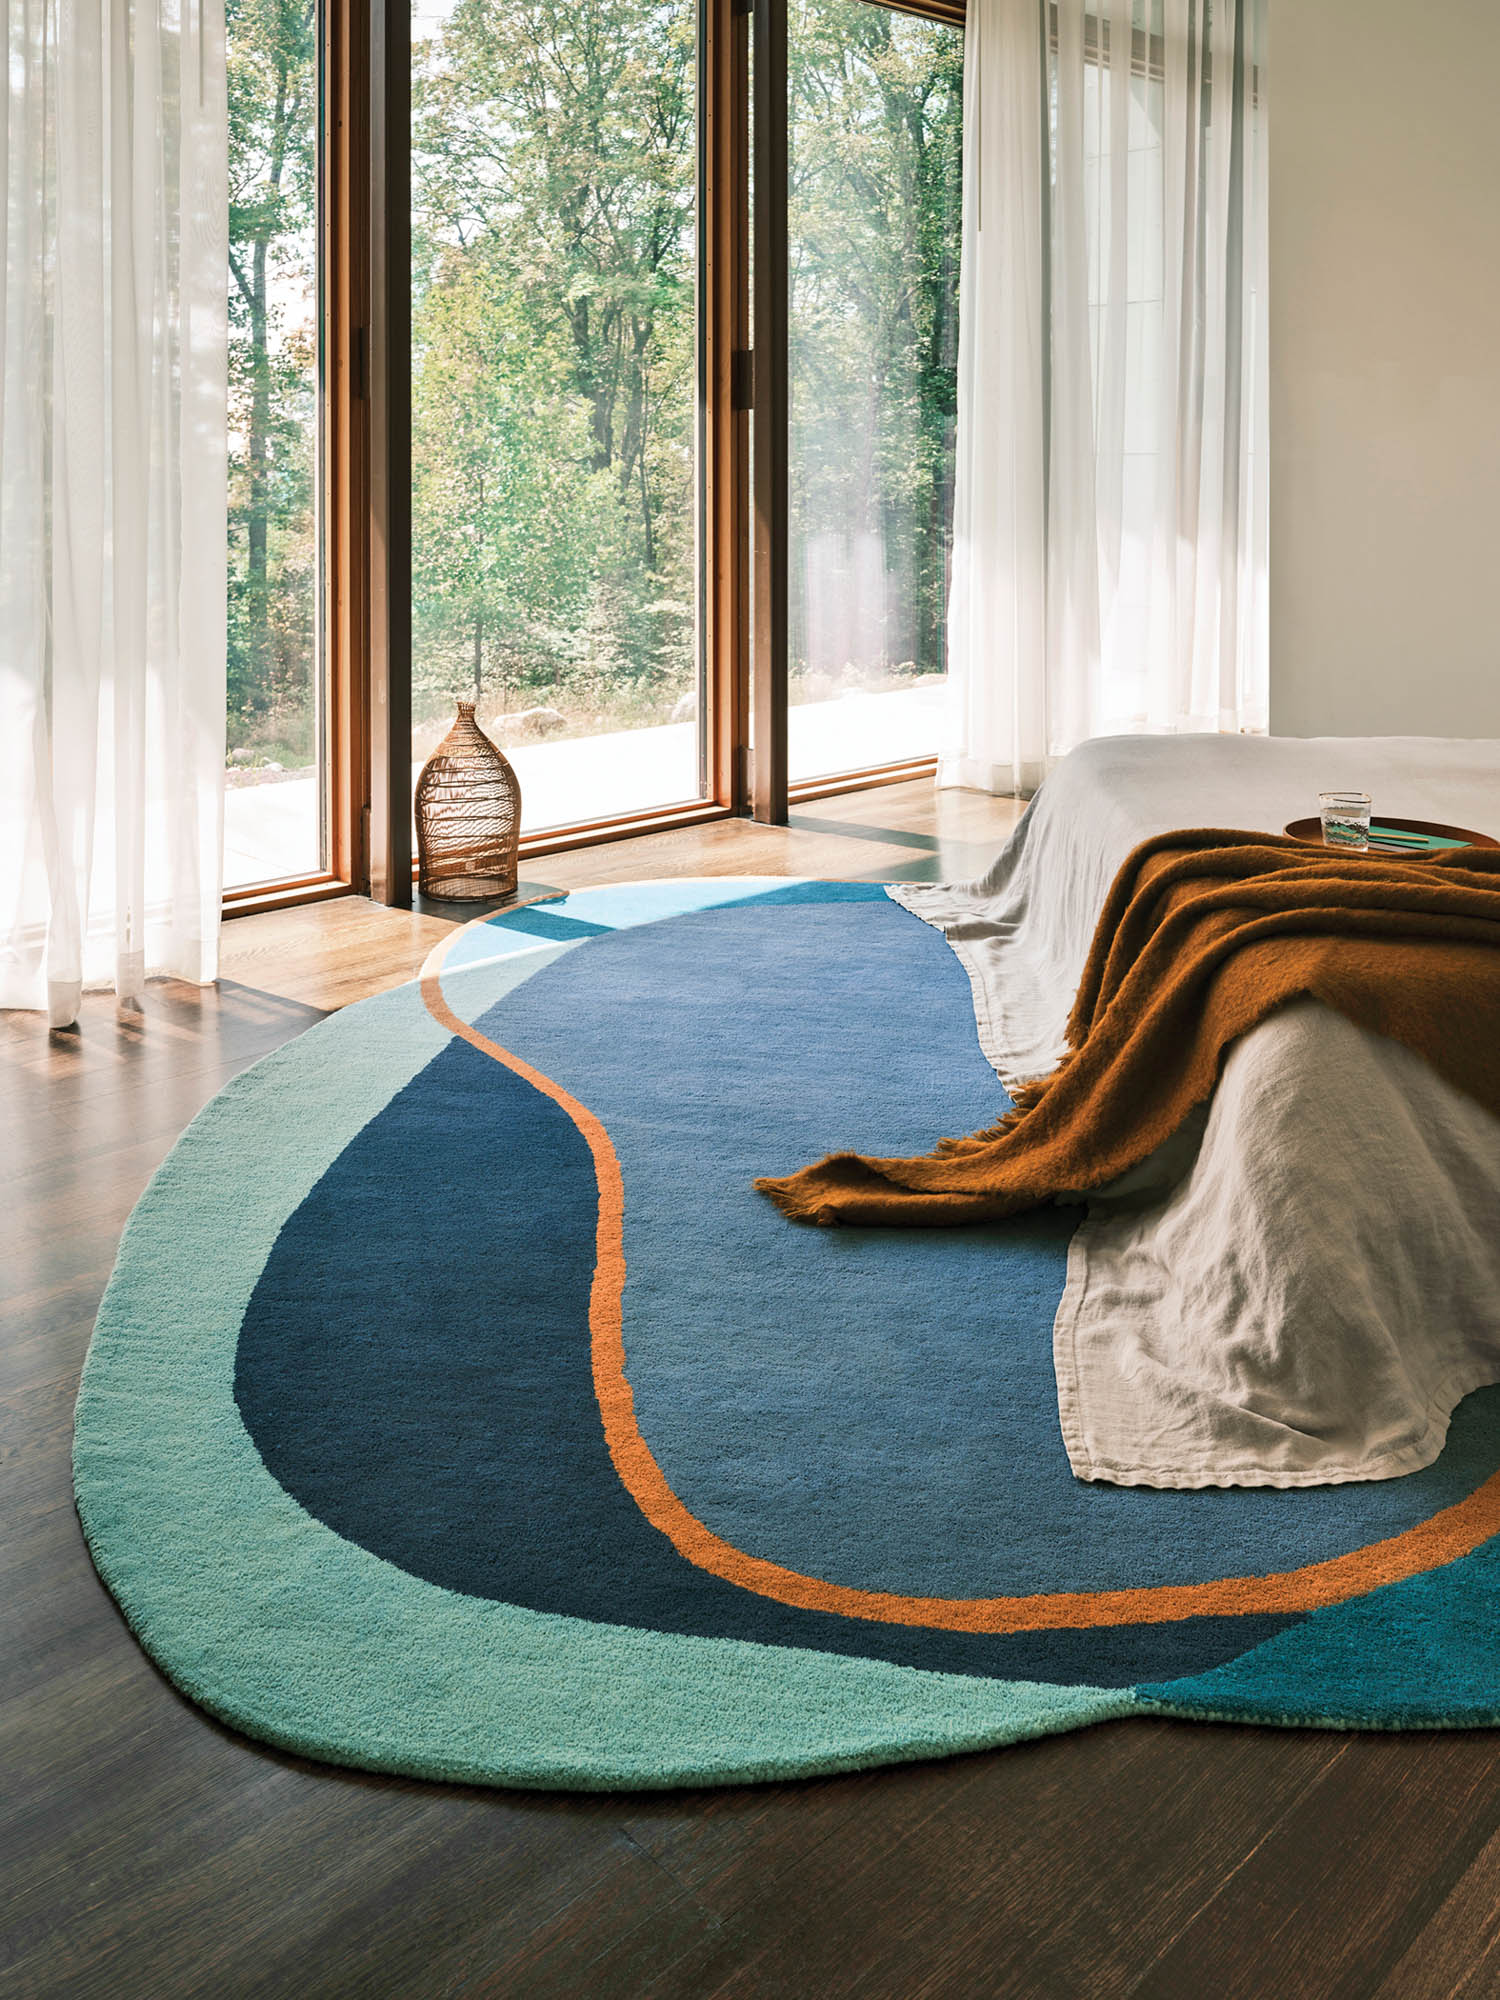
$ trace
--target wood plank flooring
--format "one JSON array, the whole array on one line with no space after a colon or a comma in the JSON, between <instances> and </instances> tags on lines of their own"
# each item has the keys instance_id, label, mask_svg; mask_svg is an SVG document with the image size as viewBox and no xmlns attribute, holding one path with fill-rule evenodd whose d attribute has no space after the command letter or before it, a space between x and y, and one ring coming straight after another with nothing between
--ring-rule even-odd
<instances>
[{"instance_id":1,"label":"wood plank flooring","mask_svg":"<svg viewBox=\"0 0 1500 2000\"><path fill-rule=\"evenodd\" d=\"M88 1563L71 1504L71 1398L124 1217L179 1130L228 1077L326 1012L411 976L454 913L393 913L353 899L228 924L220 987L153 986L142 1015L91 999L78 1030L50 1036L33 1016L0 1016L4 1260L0 1272L0 1992L9 2000L335 2000L428 2000L428 1996L659 1996L659 2000L965 1996L1025 2000L1475 2000L1500 1994L1500 1760L1492 1733L1367 1737L1129 1721L985 1756L802 1784L699 1793L573 1798L441 1788L304 1764L236 1738L178 1697L141 1655ZM778 830L732 822L549 858L528 868L525 893L642 876L750 873L928 880L977 874L1014 820L1012 804L910 784L819 802Z\"/></svg>"}]
</instances>

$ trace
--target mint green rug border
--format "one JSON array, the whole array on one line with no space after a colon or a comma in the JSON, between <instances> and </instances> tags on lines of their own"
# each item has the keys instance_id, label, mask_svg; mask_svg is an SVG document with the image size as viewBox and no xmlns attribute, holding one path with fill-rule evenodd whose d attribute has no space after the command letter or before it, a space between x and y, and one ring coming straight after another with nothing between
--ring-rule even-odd
<instances>
[{"instance_id":1,"label":"mint green rug border","mask_svg":"<svg viewBox=\"0 0 1500 2000\"><path fill-rule=\"evenodd\" d=\"M235 1078L184 1132L132 1214L97 1321L76 1409L74 1469L78 1511L94 1562L141 1644L177 1688L226 1724L286 1751L338 1764L432 1779L562 1790L642 1789L779 1780L996 1747L1131 1713L1142 1706L1130 1691L987 1680L794 1649L601 1625L466 1597L413 1577L339 1537L300 1507L268 1474L233 1402L234 1346L250 1294L283 1223L352 1138L448 1041L410 984L339 1012ZM523 944L444 978L461 1013L477 1013L573 945ZM781 878L678 884L677 908L702 908L786 886ZM669 914L659 892L634 916L624 895L614 900L626 922ZM570 898L570 912L600 920L608 891Z\"/></svg>"}]
</instances>

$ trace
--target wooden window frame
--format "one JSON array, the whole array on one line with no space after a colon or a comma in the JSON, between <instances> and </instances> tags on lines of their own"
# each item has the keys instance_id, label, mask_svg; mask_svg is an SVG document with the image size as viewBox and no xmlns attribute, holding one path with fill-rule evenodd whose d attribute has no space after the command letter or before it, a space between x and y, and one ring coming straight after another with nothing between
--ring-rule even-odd
<instances>
[{"instance_id":1,"label":"wooden window frame","mask_svg":"<svg viewBox=\"0 0 1500 2000\"><path fill-rule=\"evenodd\" d=\"M766 422L770 449L754 454L755 639L752 667L755 748L752 757L751 812L757 821L785 824L792 804L937 774L937 756L892 761L791 782L788 757L789 535L788 473L789 447L787 196L790 134L787 113L787 0L755 0L755 187L769 198L755 203L755 414ZM963 0L870 0L893 11L963 29L967 17Z\"/></svg>"},{"instance_id":2,"label":"wooden window frame","mask_svg":"<svg viewBox=\"0 0 1500 2000\"><path fill-rule=\"evenodd\" d=\"M410 906L414 878L409 809L411 686L410 352L410 0L321 0L320 25L319 259L323 365L321 396L325 869L226 892L226 918L362 892L391 905ZM746 815L784 824L791 804L933 774L934 756L789 782L787 764L786 0L699 0L699 339L698 344L700 797L537 831L521 838L523 859ZM895 11L963 27L962 0L873 0ZM752 147L755 185L770 197L751 206ZM756 425L769 448L755 452Z\"/></svg>"},{"instance_id":3,"label":"wooden window frame","mask_svg":"<svg viewBox=\"0 0 1500 2000\"><path fill-rule=\"evenodd\" d=\"M371 46L375 15L383 11L384 0L369 8L354 0L323 0L319 14L318 254L321 375L319 387L321 571L319 654L323 723L321 736L325 866L319 870L230 890L222 898L226 919L356 893L370 887L371 813L370 385L372 161Z\"/></svg>"}]
</instances>

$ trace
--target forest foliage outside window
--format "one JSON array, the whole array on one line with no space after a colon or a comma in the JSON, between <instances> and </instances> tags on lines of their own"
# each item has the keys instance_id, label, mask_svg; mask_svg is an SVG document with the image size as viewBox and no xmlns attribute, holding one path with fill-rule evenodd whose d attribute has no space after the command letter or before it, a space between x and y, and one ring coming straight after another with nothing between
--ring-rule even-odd
<instances>
[{"instance_id":1,"label":"forest foliage outside window","mask_svg":"<svg viewBox=\"0 0 1500 2000\"><path fill-rule=\"evenodd\" d=\"M439 0L413 18L413 718L418 759L446 725L455 696L477 700L482 721L521 757L528 825L569 816L569 799L583 810L685 797L696 790L697 589L696 580L696 18L691 4L638 0ZM640 751L665 766L657 796L607 795L614 771L567 748L567 740L669 728ZM544 738L552 756L527 763L524 749Z\"/></svg>"}]
</instances>

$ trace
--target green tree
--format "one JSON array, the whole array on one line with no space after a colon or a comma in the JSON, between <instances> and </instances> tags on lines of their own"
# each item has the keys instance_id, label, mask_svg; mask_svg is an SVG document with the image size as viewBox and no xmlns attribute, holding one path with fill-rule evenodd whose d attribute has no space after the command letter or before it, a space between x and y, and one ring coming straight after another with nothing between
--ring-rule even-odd
<instances>
[{"instance_id":1,"label":"green tree","mask_svg":"<svg viewBox=\"0 0 1500 2000\"><path fill-rule=\"evenodd\" d=\"M316 54L314 0L229 0L227 15L229 132L230 517L229 696L232 741L257 735L299 761L312 755L315 667L316 552L315 535L316 341L312 326L315 294Z\"/></svg>"},{"instance_id":2,"label":"green tree","mask_svg":"<svg viewBox=\"0 0 1500 2000\"><path fill-rule=\"evenodd\" d=\"M416 656L423 693L535 695L573 652L572 633L588 614L592 559L610 499L598 480L579 482L574 469L589 449L585 416L560 382L556 360L533 341L521 300L483 258L454 256L426 296L423 309L423 363L414 383L414 429L424 448L414 456Z\"/></svg>"},{"instance_id":3,"label":"green tree","mask_svg":"<svg viewBox=\"0 0 1500 2000\"><path fill-rule=\"evenodd\" d=\"M530 692L660 707L693 680L694 26L690 8L633 1L461 0L441 32L419 52L414 119L415 491L465 497L469 553L456 568L448 513L440 504L417 511L419 621L426 634L461 621L473 639L464 670L471 686L498 670ZM452 647L419 661L419 683L455 692ZM437 463L462 438L464 474Z\"/></svg>"}]
</instances>

